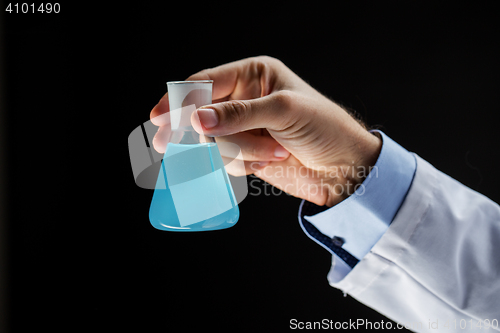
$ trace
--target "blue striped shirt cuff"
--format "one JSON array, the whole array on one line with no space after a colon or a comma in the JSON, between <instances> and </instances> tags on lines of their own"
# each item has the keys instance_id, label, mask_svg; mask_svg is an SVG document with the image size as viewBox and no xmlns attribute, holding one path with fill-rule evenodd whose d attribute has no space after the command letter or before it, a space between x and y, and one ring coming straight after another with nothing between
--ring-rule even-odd
<instances>
[{"instance_id":1,"label":"blue striped shirt cuff","mask_svg":"<svg viewBox=\"0 0 500 333\"><path fill-rule=\"evenodd\" d=\"M303 201L299 210L299 222L303 230L309 237L334 255L339 267L347 274L371 249L387 230L403 202L412 182L416 168L416 161L413 155L394 141L381 131L373 131L379 133L383 140L382 148L376 163L360 187L352 195L333 207L320 207L309 202Z\"/></svg>"}]
</instances>

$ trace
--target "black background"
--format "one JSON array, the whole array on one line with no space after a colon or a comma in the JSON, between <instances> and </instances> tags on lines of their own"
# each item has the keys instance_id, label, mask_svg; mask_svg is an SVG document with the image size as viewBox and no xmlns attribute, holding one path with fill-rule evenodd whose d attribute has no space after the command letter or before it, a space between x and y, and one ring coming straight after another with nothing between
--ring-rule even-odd
<instances>
[{"instance_id":1,"label":"black background","mask_svg":"<svg viewBox=\"0 0 500 333\"><path fill-rule=\"evenodd\" d=\"M296 218L300 200L289 196L250 196L240 204L241 218L235 227L221 231L201 233L174 233L155 230L149 223L148 212L153 191L139 188L134 183L126 142L130 132L149 118L150 110L166 91L165 81L182 80L200 70L250 56L266 54L280 59L320 92L358 111L370 125L378 125L388 136L463 183L499 202L497 115L499 111L498 19L493 6L408 2L313 6L308 2L282 2L273 6L266 2L231 3L164 2L62 2L60 14L7 14L2 3L6 108L8 153L8 254L9 326L16 333L44 329L69 332L85 327L97 332L133 328L145 332L186 330L190 328L244 331L248 328L287 330L292 317L300 321L366 319L377 322L386 318L329 286L326 277L330 264L330 254L307 237L301 230Z\"/></svg>"}]
</instances>

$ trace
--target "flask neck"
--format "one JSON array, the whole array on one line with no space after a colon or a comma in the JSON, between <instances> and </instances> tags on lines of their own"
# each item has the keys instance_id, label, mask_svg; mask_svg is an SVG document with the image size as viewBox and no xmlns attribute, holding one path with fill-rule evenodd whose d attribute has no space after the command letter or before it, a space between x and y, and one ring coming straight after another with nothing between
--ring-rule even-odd
<instances>
[{"instance_id":1,"label":"flask neck","mask_svg":"<svg viewBox=\"0 0 500 333\"><path fill-rule=\"evenodd\" d=\"M177 128L171 132L169 143L178 144L193 144L208 143L215 142L214 138L205 136L206 135L199 134L194 130L192 126L187 127L183 127Z\"/></svg>"}]
</instances>

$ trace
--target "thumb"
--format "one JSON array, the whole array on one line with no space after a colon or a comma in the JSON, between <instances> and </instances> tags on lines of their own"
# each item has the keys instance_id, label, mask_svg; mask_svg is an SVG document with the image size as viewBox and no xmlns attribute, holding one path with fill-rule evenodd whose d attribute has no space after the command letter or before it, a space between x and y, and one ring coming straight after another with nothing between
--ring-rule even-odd
<instances>
[{"instance_id":1,"label":"thumb","mask_svg":"<svg viewBox=\"0 0 500 333\"><path fill-rule=\"evenodd\" d=\"M235 100L208 105L199 108L191 115L191 122L194 128L198 133L210 136L216 136L227 135L252 129L261 128L265 128L278 131L287 127L295 120L294 111L294 99L293 92L281 90L263 97L249 100Z\"/></svg>"}]
</instances>

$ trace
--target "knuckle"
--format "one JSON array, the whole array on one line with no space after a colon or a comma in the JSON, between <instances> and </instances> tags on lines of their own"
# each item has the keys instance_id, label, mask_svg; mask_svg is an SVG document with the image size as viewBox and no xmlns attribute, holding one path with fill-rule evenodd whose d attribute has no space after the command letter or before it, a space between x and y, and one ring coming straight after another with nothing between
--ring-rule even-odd
<instances>
[{"instance_id":1,"label":"knuckle","mask_svg":"<svg viewBox=\"0 0 500 333\"><path fill-rule=\"evenodd\" d=\"M262 55L255 58L256 60L262 63L271 65L272 64L282 64L282 63L279 59L266 55Z\"/></svg>"},{"instance_id":2,"label":"knuckle","mask_svg":"<svg viewBox=\"0 0 500 333\"><path fill-rule=\"evenodd\" d=\"M241 176L250 175L254 173L257 169L251 164L256 162L250 162L252 163L242 161L242 163L238 163L238 166L234 168L233 169L233 176Z\"/></svg>"},{"instance_id":3,"label":"knuckle","mask_svg":"<svg viewBox=\"0 0 500 333\"><path fill-rule=\"evenodd\" d=\"M276 103L277 108L284 110L287 110L291 108L296 98L296 94L294 92L287 90L282 90L275 92L273 95L273 99L274 103Z\"/></svg>"},{"instance_id":4,"label":"knuckle","mask_svg":"<svg viewBox=\"0 0 500 333\"><path fill-rule=\"evenodd\" d=\"M292 91L286 90L280 90L280 91L273 93L273 101L274 105L273 107L276 112L277 116L277 121L274 129L279 131L283 131L292 127L296 124L300 116L301 112L297 112L300 108L299 103L300 105L298 94Z\"/></svg>"},{"instance_id":5,"label":"knuckle","mask_svg":"<svg viewBox=\"0 0 500 333\"><path fill-rule=\"evenodd\" d=\"M227 173L235 177L239 177L245 175L246 175L246 170L243 168L233 165L233 163L229 163L229 164L225 166Z\"/></svg>"},{"instance_id":6,"label":"knuckle","mask_svg":"<svg viewBox=\"0 0 500 333\"><path fill-rule=\"evenodd\" d=\"M262 68L271 68L274 70L279 70L287 67L286 66L281 60L270 56L264 55L255 58L254 58L256 62L261 65L259 66Z\"/></svg>"},{"instance_id":7,"label":"knuckle","mask_svg":"<svg viewBox=\"0 0 500 333\"><path fill-rule=\"evenodd\" d=\"M279 59L266 55L260 55L258 56L250 57L243 60L247 65L254 66L259 66L263 67L265 66L269 66L273 67L280 63L282 63Z\"/></svg>"},{"instance_id":8,"label":"knuckle","mask_svg":"<svg viewBox=\"0 0 500 333\"><path fill-rule=\"evenodd\" d=\"M241 100L235 100L225 105L225 110L224 114L225 120L228 124L231 124L237 126L245 122L248 116L248 113L250 109L250 105L247 101Z\"/></svg>"},{"instance_id":9,"label":"knuckle","mask_svg":"<svg viewBox=\"0 0 500 333\"><path fill-rule=\"evenodd\" d=\"M246 152L248 155L248 159L251 160L259 159L260 155L260 150L257 146L256 144L251 144L247 152Z\"/></svg>"}]
</instances>

